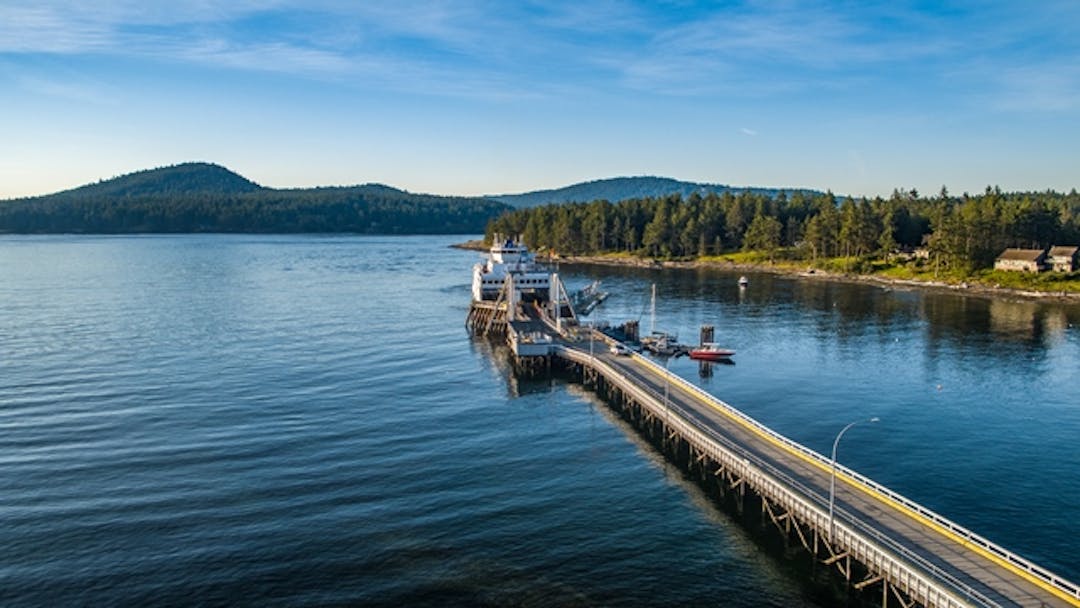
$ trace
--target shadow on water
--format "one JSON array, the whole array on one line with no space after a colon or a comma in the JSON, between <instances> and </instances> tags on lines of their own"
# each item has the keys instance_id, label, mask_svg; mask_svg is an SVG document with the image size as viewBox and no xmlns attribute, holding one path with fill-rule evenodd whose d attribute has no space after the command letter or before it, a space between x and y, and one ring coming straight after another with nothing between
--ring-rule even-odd
<instances>
[{"instance_id":1,"label":"shadow on water","mask_svg":"<svg viewBox=\"0 0 1080 608\"><path fill-rule=\"evenodd\" d=\"M532 394L541 394L550 392L555 384L555 380L552 376L535 378L519 378L514 372L511 358L512 356L510 348L497 340L476 336L469 336L471 352L482 356L492 366L493 374L504 382L507 390L507 397L516 398Z\"/></svg>"}]
</instances>

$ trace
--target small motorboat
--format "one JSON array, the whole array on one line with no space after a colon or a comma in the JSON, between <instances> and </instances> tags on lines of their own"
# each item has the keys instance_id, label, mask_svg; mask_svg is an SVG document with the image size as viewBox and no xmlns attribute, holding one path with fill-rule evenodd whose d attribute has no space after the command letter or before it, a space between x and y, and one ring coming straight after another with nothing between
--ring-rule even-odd
<instances>
[{"instance_id":1,"label":"small motorboat","mask_svg":"<svg viewBox=\"0 0 1080 608\"><path fill-rule=\"evenodd\" d=\"M655 331L648 336L641 338L643 348L659 356L670 356L677 355L682 347L677 341L677 336L673 334L669 334L664 332Z\"/></svg>"},{"instance_id":2,"label":"small motorboat","mask_svg":"<svg viewBox=\"0 0 1080 608\"><path fill-rule=\"evenodd\" d=\"M741 287L746 287L749 283L748 279L745 275L740 277L738 280L738 285Z\"/></svg>"},{"instance_id":3,"label":"small motorboat","mask_svg":"<svg viewBox=\"0 0 1080 608\"><path fill-rule=\"evenodd\" d=\"M699 347L690 350L689 355L691 359L710 361L715 361L728 359L736 354L734 350L722 348L715 343L708 342L703 344Z\"/></svg>"}]
</instances>

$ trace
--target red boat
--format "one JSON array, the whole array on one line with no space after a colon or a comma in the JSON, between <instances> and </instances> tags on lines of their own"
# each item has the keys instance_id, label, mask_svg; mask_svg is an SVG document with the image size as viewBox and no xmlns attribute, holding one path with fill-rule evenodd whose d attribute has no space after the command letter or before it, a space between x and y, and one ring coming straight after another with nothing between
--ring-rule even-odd
<instances>
[{"instance_id":1,"label":"red boat","mask_svg":"<svg viewBox=\"0 0 1080 608\"><path fill-rule=\"evenodd\" d=\"M689 354L690 358L699 360L714 361L728 359L734 355L736 351L719 347L716 343L704 343L699 347L690 350Z\"/></svg>"}]
</instances>

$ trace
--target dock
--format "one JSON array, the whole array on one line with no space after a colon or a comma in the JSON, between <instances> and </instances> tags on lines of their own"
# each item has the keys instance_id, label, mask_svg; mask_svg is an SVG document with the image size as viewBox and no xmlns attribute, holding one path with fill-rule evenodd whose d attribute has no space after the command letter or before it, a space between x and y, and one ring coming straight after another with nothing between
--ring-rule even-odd
<instances>
[{"instance_id":1,"label":"dock","mask_svg":"<svg viewBox=\"0 0 1080 608\"><path fill-rule=\"evenodd\" d=\"M531 376L560 368L595 392L674 461L717 493L716 498L736 501L740 509L758 509L786 541L801 548L848 585L850 591L878 597L882 606L962 607L967 606L1080 607L1080 587L847 467L835 464L830 459L777 433L641 354L617 355L610 353L611 338L591 328L553 323L539 307L504 325L516 370ZM830 485L834 483L833 507L830 513Z\"/></svg>"},{"instance_id":2,"label":"dock","mask_svg":"<svg viewBox=\"0 0 1080 608\"><path fill-rule=\"evenodd\" d=\"M537 377L560 369L595 392L670 459L700 481L711 495L743 513L755 509L788 546L801 549L852 593L886 607L1080 607L1080 586L994 543L885 486L774 431L645 356L618 347L612 337L579 322L574 310L575 301L559 278L536 263L520 241L496 236L487 263L474 266L472 300L465 325L474 334L507 342L516 375ZM702 327L702 342L712 341L712 326ZM637 322L623 326L636 338Z\"/></svg>"}]
</instances>

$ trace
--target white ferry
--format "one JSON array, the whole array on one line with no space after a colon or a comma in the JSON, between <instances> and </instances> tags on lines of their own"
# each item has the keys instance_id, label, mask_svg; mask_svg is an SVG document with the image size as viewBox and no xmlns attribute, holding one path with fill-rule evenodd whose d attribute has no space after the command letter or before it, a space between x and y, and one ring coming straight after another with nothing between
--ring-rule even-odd
<instances>
[{"instance_id":1,"label":"white ferry","mask_svg":"<svg viewBox=\"0 0 1080 608\"><path fill-rule=\"evenodd\" d=\"M472 293L473 301L496 300L508 274L512 278L516 293L514 298L518 301L546 301L550 298L551 274L549 269L535 260L535 256L517 239L509 239L496 234L489 252L488 259L475 265L473 270Z\"/></svg>"}]
</instances>

